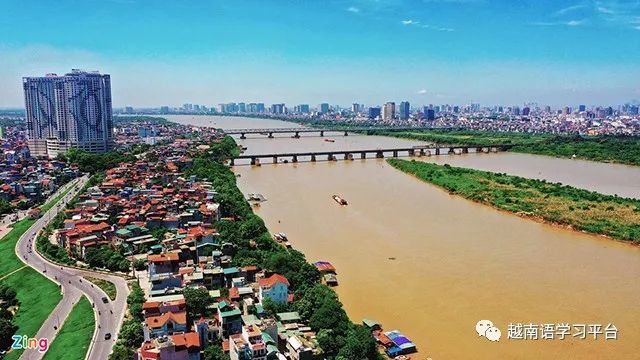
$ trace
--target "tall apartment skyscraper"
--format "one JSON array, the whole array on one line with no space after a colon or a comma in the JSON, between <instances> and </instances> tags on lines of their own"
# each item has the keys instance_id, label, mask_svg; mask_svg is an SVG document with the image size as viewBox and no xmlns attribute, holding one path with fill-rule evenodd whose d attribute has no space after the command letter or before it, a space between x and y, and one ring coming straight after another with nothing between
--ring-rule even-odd
<instances>
[{"instance_id":1,"label":"tall apartment skyscraper","mask_svg":"<svg viewBox=\"0 0 640 360\"><path fill-rule=\"evenodd\" d=\"M374 107L369 107L368 112L368 118L371 119L376 119L380 117L381 115L381 108L378 106Z\"/></svg>"},{"instance_id":2,"label":"tall apartment skyscraper","mask_svg":"<svg viewBox=\"0 0 640 360\"><path fill-rule=\"evenodd\" d=\"M395 102L388 102L383 106L382 113L382 119L385 120L393 120L395 116Z\"/></svg>"},{"instance_id":3,"label":"tall apartment skyscraper","mask_svg":"<svg viewBox=\"0 0 640 360\"><path fill-rule=\"evenodd\" d=\"M410 111L410 104L408 101L404 101L400 103L400 107L399 111L400 115L400 119L405 120L409 119Z\"/></svg>"},{"instance_id":4,"label":"tall apartment skyscraper","mask_svg":"<svg viewBox=\"0 0 640 360\"><path fill-rule=\"evenodd\" d=\"M325 114L329 113L329 104L327 103L321 103L319 106L319 112Z\"/></svg>"},{"instance_id":5,"label":"tall apartment skyscraper","mask_svg":"<svg viewBox=\"0 0 640 360\"><path fill-rule=\"evenodd\" d=\"M113 146L113 129L110 75L93 72L86 72L75 69L62 77L55 74L48 74L43 77L23 77L23 84L26 109L27 137L30 150L33 155L54 157L72 148L76 148L95 153L102 153L111 150Z\"/></svg>"}]
</instances>

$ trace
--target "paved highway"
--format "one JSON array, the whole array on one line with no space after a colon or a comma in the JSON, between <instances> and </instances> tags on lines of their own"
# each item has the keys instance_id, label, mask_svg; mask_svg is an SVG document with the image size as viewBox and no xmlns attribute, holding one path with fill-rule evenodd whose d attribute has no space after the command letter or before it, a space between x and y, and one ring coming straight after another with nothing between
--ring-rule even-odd
<instances>
[{"instance_id":1,"label":"paved highway","mask_svg":"<svg viewBox=\"0 0 640 360\"><path fill-rule=\"evenodd\" d=\"M96 360L107 359L117 338L126 310L126 298L129 291L125 280L120 277L56 265L45 259L36 252L35 245L35 236L41 230L55 217L88 181L88 176L84 176L75 183L68 185L74 188L48 211L42 215L32 227L27 230L19 240L16 249L16 253L21 260L59 285L63 294L63 298L37 333L36 338L47 337L51 344L73 307L83 295L87 296L94 308L94 314L97 325L87 357L90 360ZM117 286L117 297L115 301L108 300L106 304L102 299L108 296L99 288L82 278L86 275L111 281ZM38 360L45 356L36 350L25 350L19 359ZM107 333L111 334L111 339L104 339Z\"/></svg>"}]
</instances>

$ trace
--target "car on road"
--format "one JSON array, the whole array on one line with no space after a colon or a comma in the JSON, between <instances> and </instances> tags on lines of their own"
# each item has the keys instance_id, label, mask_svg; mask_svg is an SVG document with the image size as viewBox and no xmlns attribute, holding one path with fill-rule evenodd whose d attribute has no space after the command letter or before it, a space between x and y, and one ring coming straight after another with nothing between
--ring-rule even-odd
<instances>
[{"instance_id":1,"label":"car on road","mask_svg":"<svg viewBox=\"0 0 640 360\"><path fill-rule=\"evenodd\" d=\"M106 333L104 337L106 341L107 340L111 339L111 333Z\"/></svg>"},{"instance_id":2,"label":"car on road","mask_svg":"<svg viewBox=\"0 0 640 360\"><path fill-rule=\"evenodd\" d=\"M108 303L108 298L106 297L102 297L103 304L104 302L105 304Z\"/></svg>"}]
</instances>

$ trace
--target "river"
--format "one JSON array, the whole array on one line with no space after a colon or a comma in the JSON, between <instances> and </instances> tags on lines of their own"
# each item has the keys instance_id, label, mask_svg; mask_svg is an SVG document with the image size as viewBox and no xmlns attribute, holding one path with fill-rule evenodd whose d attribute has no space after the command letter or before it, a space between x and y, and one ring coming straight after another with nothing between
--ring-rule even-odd
<instances>
[{"instance_id":1,"label":"river","mask_svg":"<svg viewBox=\"0 0 640 360\"><path fill-rule=\"evenodd\" d=\"M310 261L329 260L337 267L340 284L335 289L354 323L370 317L381 322L386 330L399 329L417 344L421 352L413 359L547 359L634 359L640 352L640 313L637 308L640 297L640 249L625 243L559 228L525 219L459 198L392 168L379 158L365 160L250 166L236 166L233 171L241 175L237 182L244 193L259 192L268 199L257 211L272 232L286 231L294 247L304 252ZM640 197L640 168L521 154L501 153L433 156L427 160L557 181L606 193ZM321 150L329 147L355 149L415 145L419 142L394 138L355 136L335 136L332 144L312 135L295 140L285 136L273 139L258 135L238 142L248 148L247 153L285 152L299 150ZM518 340L507 339L507 326L512 323L616 324L619 340L589 339ZM168 117L177 122L226 128L246 128L291 127L289 123L244 118L196 117ZM500 341L493 343L475 333L475 323L483 319L491 320L503 332ZM342 194L350 203L341 208L331 198L331 194Z\"/></svg>"}]
</instances>

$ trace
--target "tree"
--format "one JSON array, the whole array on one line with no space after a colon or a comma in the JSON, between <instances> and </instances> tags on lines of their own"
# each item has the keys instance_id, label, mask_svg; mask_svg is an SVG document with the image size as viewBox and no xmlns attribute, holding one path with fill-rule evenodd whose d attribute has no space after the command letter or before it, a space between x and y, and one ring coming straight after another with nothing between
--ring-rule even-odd
<instances>
[{"instance_id":1,"label":"tree","mask_svg":"<svg viewBox=\"0 0 640 360\"><path fill-rule=\"evenodd\" d=\"M337 359L350 359L348 360L357 359L370 359L372 360L381 358L377 350L375 342L369 330L361 325L351 325L347 334L344 345L338 353Z\"/></svg>"},{"instance_id":2,"label":"tree","mask_svg":"<svg viewBox=\"0 0 640 360\"><path fill-rule=\"evenodd\" d=\"M144 340L143 328L141 323L135 319L131 319L124 322L121 329L119 337L123 344L128 347L133 348L139 347Z\"/></svg>"},{"instance_id":3,"label":"tree","mask_svg":"<svg viewBox=\"0 0 640 360\"><path fill-rule=\"evenodd\" d=\"M341 336L337 336L333 334L332 330L324 329L318 332L317 338L318 344L323 351L326 356L330 358L335 357L344 345L344 338Z\"/></svg>"},{"instance_id":4,"label":"tree","mask_svg":"<svg viewBox=\"0 0 640 360\"><path fill-rule=\"evenodd\" d=\"M4 350L10 347L12 343L12 337L19 328L14 324L13 324L11 320L6 318L0 318L0 350Z\"/></svg>"},{"instance_id":5,"label":"tree","mask_svg":"<svg viewBox=\"0 0 640 360\"><path fill-rule=\"evenodd\" d=\"M4 302L6 306L12 306L17 305L18 301L16 297L17 295L15 290L7 286L1 285L0 286L0 299Z\"/></svg>"},{"instance_id":6,"label":"tree","mask_svg":"<svg viewBox=\"0 0 640 360\"><path fill-rule=\"evenodd\" d=\"M143 259L135 259L133 263L133 268L134 266L135 270L141 271L146 269L147 265L145 260Z\"/></svg>"},{"instance_id":7,"label":"tree","mask_svg":"<svg viewBox=\"0 0 640 360\"><path fill-rule=\"evenodd\" d=\"M205 349L203 353L202 360L228 360L230 359L229 355L227 355L219 345L215 344L209 344Z\"/></svg>"},{"instance_id":8,"label":"tree","mask_svg":"<svg viewBox=\"0 0 640 360\"><path fill-rule=\"evenodd\" d=\"M321 306L314 312L309 321L309 325L313 330L318 331L322 329L332 329L334 333L340 335L345 333L350 322L341 304L336 299L326 298Z\"/></svg>"},{"instance_id":9,"label":"tree","mask_svg":"<svg viewBox=\"0 0 640 360\"><path fill-rule=\"evenodd\" d=\"M250 214L242 223L240 227L241 234L244 239L249 240L254 239L268 231L267 230L265 224L261 218L254 214Z\"/></svg>"},{"instance_id":10,"label":"tree","mask_svg":"<svg viewBox=\"0 0 640 360\"><path fill-rule=\"evenodd\" d=\"M13 212L14 209L9 202L4 199L0 199L0 214L4 214Z\"/></svg>"},{"instance_id":11,"label":"tree","mask_svg":"<svg viewBox=\"0 0 640 360\"><path fill-rule=\"evenodd\" d=\"M268 315L275 318L275 317L277 313L288 312L289 308L288 304L279 304L275 302L271 299L271 298L268 297L264 298L262 304L265 311Z\"/></svg>"},{"instance_id":12,"label":"tree","mask_svg":"<svg viewBox=\"0 0 640 360\"><path fill-rule=\"evenodd\" d=\"M113 348L112 352L109 356L109 360L130 360L132 359L134 355L134 351L132 349L128 348L121 344L116 344Z\"/></svg>"},{"instance_id":13,"label":"tree","mask_svg":"<svg viewBox=\"0 0 640 360\"><path fill-rule=\"evenodd\" d=\"M214 300L209 294L207 288L202 288L186 287L183 292L185 299L187 309L190 320L198 319L202 316L206 316L208 312L208 307L212 304Z\"/></svg>"}]
</instances>

